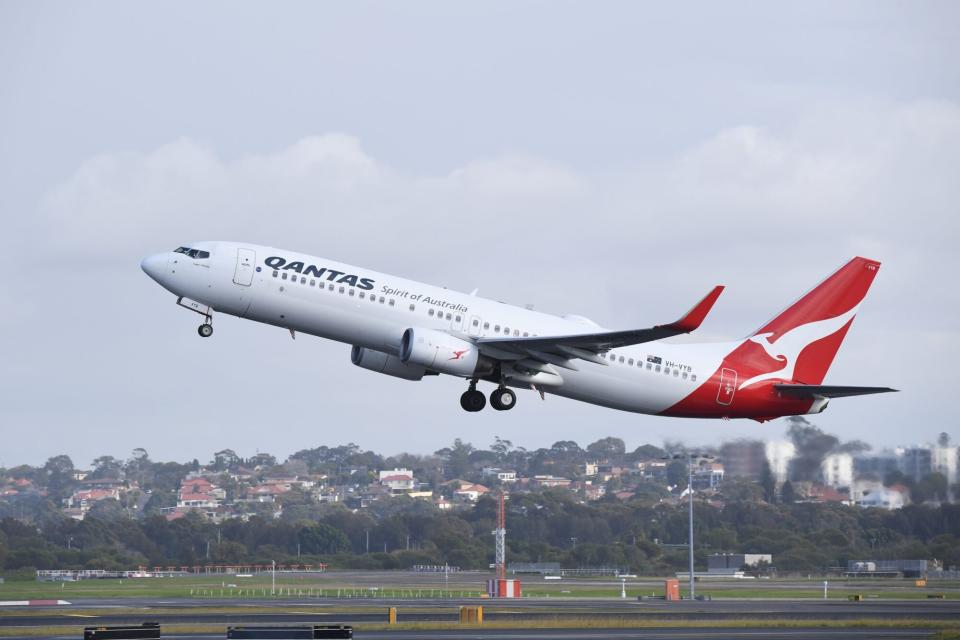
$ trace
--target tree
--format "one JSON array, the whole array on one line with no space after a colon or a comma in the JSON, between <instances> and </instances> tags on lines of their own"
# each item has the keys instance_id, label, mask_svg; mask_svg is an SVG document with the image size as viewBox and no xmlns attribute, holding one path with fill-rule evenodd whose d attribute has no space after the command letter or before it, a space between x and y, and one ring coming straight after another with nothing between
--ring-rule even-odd
<instances>
[{"instance_id":1,"label":"tree","mask_svg":"<svg viewBox=\"0 0 960 640\"><path fill-rule=\"evenodd\" d=\"M639 460L646 459L661 458L665 456L666 452L660 448L650 444L646 444L640 446L632 452L632 458Z\"/></svg>"},{"instance_id":2,"label":"tree","mask_svg":"<svg viewBox=\"0 0 960 640\"><path fill-rule=\"evenodd\" d=\"M122 469L122 462L112 456L104 455L93 460L92 464L94 471L89 475L94 479L114 479L118 478Z\"/></svg>"},{"instance_id":3,"label":"tree","mask_svg":"<svg viewBox=\"0 0 960 640\"><path fill-rule=\"evenodd\" d=\"M349 541L341 531L327 524L321 523L315 523L308 526L301 527L298 532L297 537L302 553L313 554L332 554L345 552L350 549Z\"/></svg>"},{"instance_id":4,"label":"tree","mask_svg":"<svg viewBox=\"0 0 960 640\"><path fill-rule=\"evenodd\" d=\"M586 450L588 454L599 460L612 460L621 458L625 453L625 444L622 439L614 437L607 437L596 441L588 445Z\"/></svg>"},{"instance_id":5,"label":"tree","mask_svg":"<svg viewBox=\"0 0 960 640\"><path fill-rule=\"evenodd\" d=\"M214 453L214 460L209 464L217 471L222 471L231 470L237 468L243 460L231 449L225 449Z\"/></svg>"},{"instance_id":6,"label":"tree","mask_svg":"<svg viewBox=\"0 0 960 640\"><path fill-rule=\"evenodd\" d=\"M48 459L43 468L47 476L46 486L51 499L59 501L69 496L75 482L73 477L74 471L74 466L71 459L66 455L58 455Z\"/></svg>"},{"instance_id":7,"label":"tree","mask_svg":"<svg viewBox=\"0 0 960 640\"><path fill-rule=\"evenodd\" d=\"M760 480L760 484L763 489L764 495L764 500L770 504L773 504L776 500L776 482L769 464L768 461L764 460Z\"/></svg>"},{"instance_id":8,"label":"tree","mask_svg":"<svg viewBox=\"0 0 960 640\"><path fill-rule=\"evenodd\" d=\"M950 443L951 439L949 434L945 432L940 432L938 439L938 446L943 447L948 447Z\"/></svg>"},{"instance_id":9,"label":"tree","mask_svg":"<svg viewBox=\"0 0 960 640\"><path fill-rule=\"evenodd\" d=\"M682 482L685 487L688 474L687 464L685 461L675 460L668 465L666 472L668 484L671 486L680 486Z\"/></svg>"},{"instance_id":10,"label":"tree","mask_svg":"<svg viewBox=\"0 0 960 640\"><path fill-rule=\"evenodd\" d=\"M801 416L792 416L787 420L791 425L788 430L788 435L795 446L798 455L790 462L792 480L813 481L818 480L822 462L825 456L836 447L839 441L835 436L825 433Z\"/></svg>"},{"instance_id":11,"label":"tree","mask_svg":"<svg viewBox=\"0 0 960 640\"><path fill-rule=\"evenodd\" d=\"M792 484L789 480L783 483L781 490L781 501L785 504L792 504L796 502L797 497L794 489Z\"/></svg>"},{"instance_id":12,"label":"tree","mask_svg":"<svg viewBox=\"0 0 960 640\"><path fill-rule=\"evenodd\" d=\"M495 442L490 446L490 450L495 454L498 462L504 462L507 458L511 449L512 449L513 443L509 440L502 439L498 436L495 436Z\"/></svg>"}]
</instances>

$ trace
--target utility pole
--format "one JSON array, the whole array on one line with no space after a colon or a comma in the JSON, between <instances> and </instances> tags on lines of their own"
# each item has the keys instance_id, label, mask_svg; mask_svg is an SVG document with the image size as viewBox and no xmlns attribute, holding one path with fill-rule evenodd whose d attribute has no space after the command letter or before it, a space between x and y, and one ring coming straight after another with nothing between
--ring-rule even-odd
<instances>
[{"instance_id":1,"label":"utility pole","mask_svg":"<svg viewBox=\"0 0 960 640\"><path fill-rule=\"evenodd\" d=\"M275 595L276 591L276 560L271 561L272 565L272 576L271 595Z\"/></svg>"},{"instance_id":2,"label":"utility pole","mask_svg":"<svg viewBox=\"0 0 960 640\"><path fill-rule=\"evenodd\" d=\"M299 541L297 544L297 557L300 558L301 556L301 544Z\"/></svg>"},{"instance_id":3,"label":"utility pole","mask_svg":"<svg viewBox=\"0 0 960 640\"><path fill-rule=\"evenodd\" d=\"M369 530L367 530L369 529L365 530L366 538L366 553L369 554L370 543Z\"/></svg>"},{"instance_id":4,"label":"utility pole","mask_svg":"<svg viewBox=\"0 0 960 640\"><path fill-rule=\"evenodd\" d=\"M694 556L694 540L693 517L693 492L692 481L693 477L692 456L689 452L687 455L688 471L688 494L689 516L689 581L690 598L692 602L695 598Z\"/></svg>"}]
</instances>

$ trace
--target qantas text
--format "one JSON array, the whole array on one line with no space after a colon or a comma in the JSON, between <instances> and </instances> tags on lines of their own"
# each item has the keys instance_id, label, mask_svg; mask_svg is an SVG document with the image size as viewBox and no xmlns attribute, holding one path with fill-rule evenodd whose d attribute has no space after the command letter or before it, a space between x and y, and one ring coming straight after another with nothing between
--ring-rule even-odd
<instances>
[{"instance_id":1,"label":"qantas text","mask_svg":"<svg viewBox=\"0 0 960 640\"><path fill-rule=\"evenodd\" d=\"M272 256L265 259L265 264L273 269L292 270L300 274L320 278L325 275L327 281L333 281L366 290L374 289L375 280L368 278L362 278L356 275L346 273L313 265L306 265L302 262L296 261L288 263L283 257Z\"/></svg>"}]
</instances>

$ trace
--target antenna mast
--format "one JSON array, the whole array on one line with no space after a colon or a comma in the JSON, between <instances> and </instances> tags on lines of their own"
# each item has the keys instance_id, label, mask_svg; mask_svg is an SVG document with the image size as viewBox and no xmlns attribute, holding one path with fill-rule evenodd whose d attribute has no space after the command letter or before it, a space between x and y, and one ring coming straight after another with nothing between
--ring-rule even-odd
<instances>
[{"instance_id":1,"label":"antenna mast","mask_svg":"<svg viewBox=\"0 0 960 640\"><path fill-rule=\"evenodd\" d=\"M499 497L497 524L497 528L494 532L495 538L495 560L496 574L498 579L506 579L505 539L506 535L505 520L505 497L502 490Z\"/></svg>"}]
</instances>

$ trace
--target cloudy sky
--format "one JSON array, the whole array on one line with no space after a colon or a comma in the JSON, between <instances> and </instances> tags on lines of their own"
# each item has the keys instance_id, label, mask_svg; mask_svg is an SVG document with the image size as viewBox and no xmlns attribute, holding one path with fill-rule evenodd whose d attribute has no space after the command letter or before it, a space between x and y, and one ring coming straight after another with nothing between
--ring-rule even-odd
<instances>
[{"instance_id":1,"label":"cloudy sky","mask_svg":"<svg viewBox=\"0 0 960 640\"><path fill-rule=\"evenodd\" d=\"M497 435L531 448L570 438L584 445L607 434L622 437L630 447L667 439L713 443L740 436L781 437L784 423L704 422L633 415L523 392L515 411L464 414L457 403L463 382L450 378L407 383L352 367L348 347L222 316L213 339L198 339L195 319L139 270L141 257L197 239L233 239L284 247L558 313L576 312L617 330L670 320L717 282L729 286L697 338L742 336L855 254L880 259L884 264L826 382L898 387L903 393L835 401L815 423L843 438L863 438L878 447L931 440L944 429L958 437L952 364L960 359L960 294L955 267L960 227L960 5L952 2L656 3L569 2L437 3L55 3L0 0L0 217L4 248L0 260L0 466L39 462L63 452L83 466L102 453L122 457L142 446L155 458L206 461L220 448L285 455L302 448L353 442L383 452L431 452L459 437L485 447Z\"/></svg>"}]
</instances>

